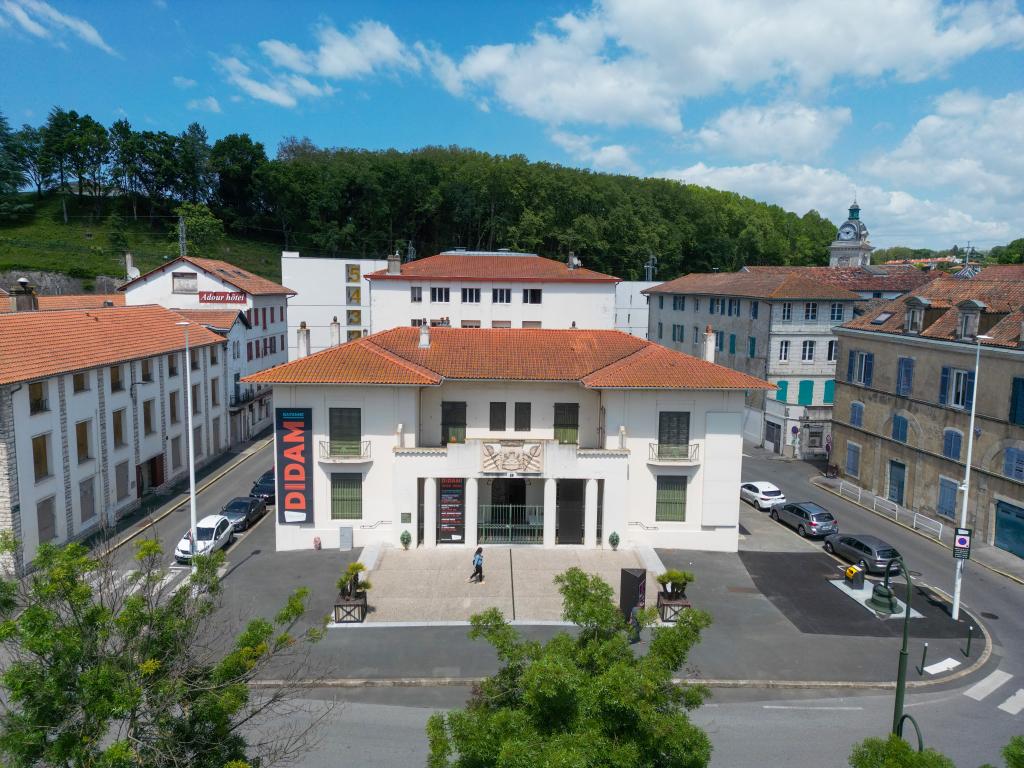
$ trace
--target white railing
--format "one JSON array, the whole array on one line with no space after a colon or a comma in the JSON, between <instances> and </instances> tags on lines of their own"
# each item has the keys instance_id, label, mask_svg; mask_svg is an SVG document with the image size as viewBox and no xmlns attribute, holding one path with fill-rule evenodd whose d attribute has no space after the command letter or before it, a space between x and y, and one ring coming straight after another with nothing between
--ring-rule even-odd
<instances>
[{"instance_id":1,"label":"white railing","mask_svg":"<svg viewBox=\"0 0 1024 768\"><path fill-rule=\"evenodd\" d=\"M343 442L325 440L320 440L320 461L329 462L362 461L370 458L370 440L361 441Z\"/></svg>"},{"instance_id":2,"label":"white railing","mask_svg":"<svg viewBox=\"0 0 1024 768\"><path fill-rule=\"evenodd\" d=\"M863 491L860 487L844 480L840 482L839 491L841 495L847 495L860 503Z\"/></svg>"},{"instance_id":3,"label":"white railing","mask_svg":"<svg viewBox=\"0 0 1024 768\"><path fill-rule=\"evenodd\" d=\"M887 499L875 496L873 502L872 509L877 512L891 516L893 520L898 522L900 507L895 503Z\"/></svg>"},{"instance_id":4,"label":"white railing","mask_svg":"<svg viewBox=\"0 0 1024 768\"><path fill-rule=\"evenodd\" d=\"M626 525L633 527L638 527L646 531L654 531L659 530L658 526L649 526L639 521L629 521Z\"/></svg>"},{"instance_id":5,"label":"white railing","mask_svg":"<svg viewBox=\"0 0 1024 768\"><path fill-rule=\"evenodd\" d=\"M937 539L941 540L944 524L919 513L914 513L913 518L913 528L918 529L922 529L934 535Z\"/></svg>"}]
</instances>

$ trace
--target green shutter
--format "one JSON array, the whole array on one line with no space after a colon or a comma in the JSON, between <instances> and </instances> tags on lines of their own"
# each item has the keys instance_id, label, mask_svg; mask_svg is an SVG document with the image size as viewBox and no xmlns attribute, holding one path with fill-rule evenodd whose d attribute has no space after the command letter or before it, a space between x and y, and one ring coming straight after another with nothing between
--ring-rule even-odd
<instances>
[{"instance_id":1,"label":"green shutter","mask_svg":"<svg viewBox=\"0 0 1024 768\"><path fill-rule=\"evenodd\" d=\"M832 404L834 400L835 380L827 380L825 383L823 403L827 404Z\"/></svg>"},{"instance_id":2,"label":"green shutter","mask_svg":"<svg viewBox=\"0 0 1024 768\"><path fill-rule=\"evenodd\" d=\"M560 444L578 444L579 407L578 403L554 403L554 437Z\"/></svg>"},{"instance_id":3,"label":"green shutter","mask_svg":"<svg viewBox=\"0 0 1024 768\"><path fill-rule=\"evenodd\" d=\"M690 416L689 412L659 412L658 458L685 458L687 454L689 441L689 424Z\"/></svg>"},{"instance_id":4,"label":"green shutter","mask_svg":"<svg viewBox=\"0 0 1024 768\"><path fill-rule=\"evenodd\" d=\"M813 400L813 394L814 382L810 380L803 380L799 382L798 397L798 405L811 405Z\"/></svg>"},{"instance_id":5,"label":"green shutter","mask_svg":"<svg viewBox=\"0 0 1024 768\"><path fill-rule=\"evenodd\" d=\"M330 456L360 456L361 434L361 411L357 408L329 408L329 434Z\"/></svg>"},{"instance_id":6,"label":"green shutter","mask_svg":"<svg viewBox=\"0 0 1024 768\"><path fill-rule=\"evenodd\" d=\"M783 403L787 402L788 390L788 381L776 381L777 390L776 395L776 400Z\"/></svg>"},{"instance_id":7,"label":"green shutter","mask_svg":"<svg viewBox=\"0 0 1024 768\"><path fill-rule=\"evenodd\" d=\"M686 476L657 476L656 521L673 522L685 522L686 495Z\"/></svg>"},{"instance_id":8,"label":"green shutter","mask_svg":"<svg viewBox=\"0 0 1024 768\"><path fill-rule=\"evenodd\" d=\"M729 354L735 354L736 346L736 334L730 334L729 339Z\"/></svg>"},{"instance_id":9,"label":"green shutter","mask_svg":"<svg viewBox=\"0 0 1024 768\"><path fill-rule=\"evenodd\" d=\"M362 519L362 475L358 473L331 473L331 520Z\"/></svg>"}]
</instances>

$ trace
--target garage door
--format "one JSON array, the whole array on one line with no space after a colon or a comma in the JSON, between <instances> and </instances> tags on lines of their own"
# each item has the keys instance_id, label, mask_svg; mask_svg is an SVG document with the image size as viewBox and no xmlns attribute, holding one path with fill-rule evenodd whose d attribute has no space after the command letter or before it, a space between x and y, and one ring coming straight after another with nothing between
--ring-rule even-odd
<instances>
[{"instance_id":1,"label":"garage door","mask_svg":"<svg viewBox=\"0 0 1024 768\"><path fill-rule=\"evenodd\" d=\"M996 503L995 545L1020 557L1024 558L1024 508L1003 502Z\"/></svg>"}]
</instances>

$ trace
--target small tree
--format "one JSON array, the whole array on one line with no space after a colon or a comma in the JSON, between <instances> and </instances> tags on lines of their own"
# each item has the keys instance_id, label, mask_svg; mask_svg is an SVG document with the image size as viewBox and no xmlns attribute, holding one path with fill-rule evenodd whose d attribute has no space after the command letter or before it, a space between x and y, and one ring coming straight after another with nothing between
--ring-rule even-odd
<instances>
[{"instance_id":1,"label":"small tree","mask_svg":"<svg viewBox=\"0 0 1024 768\"><path fill-rule=\"evenodd\" d=\"M952 760L933 749L926 749L922 752L917 751L905 740L892 734L887 739L869 738L855 746L849 759L850 768L956 768ZM1006 768L1024 768L1024 736L1017 736L1012 738L1002 752ZM988 765L981 768L992 768Z\"/></svg>"},{"instance_id":2,"label":"small tree","mask_svg":"<svg viewBox=\"0 0 1024 768\"><path fill-rule=\"evenodd\" d=\"M214 257L224 235L223 223L212 213L206 205L196 203L186 202L175 209L175 213L183 219L185 227L186 245L186 255L201 257ZM176 246L179 241L178 224L174 225L169 233L169 237Z\"/></svg>"},{"instance_id":3,"label":"small tree","mask_svg":"<svg viewBox=\"0 0 1024 768\"><path fill-rule=\"evenodd\" d=\"M687 713L700 705L708 695L706 687L674 685L671 679L710 622L710 616L703 611L688 610L675 626L654 629L648 653L637 658L630 648L625 621L613 603L613 589L601 579L574 568L555 578L563 599L563 617L579 626L578 636L561 633L544 645L522 639L497 608L473 616L470 637L486 639L495 649L502 666L497 674L483 682L475 691L466 709L432 716L427 727L430 744L430 768L538 765L583 767L708 766L712 747L706 734L689 721ZM643 612L642 622L653 622L651 612Z\"/></svg>"}]
</instances>

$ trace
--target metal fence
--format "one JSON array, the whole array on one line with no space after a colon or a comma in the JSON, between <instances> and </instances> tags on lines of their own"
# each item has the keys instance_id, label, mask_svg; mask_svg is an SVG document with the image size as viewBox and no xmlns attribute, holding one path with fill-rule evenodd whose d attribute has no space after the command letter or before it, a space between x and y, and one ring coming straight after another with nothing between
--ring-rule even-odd
<instances>
[{"instance_id":1,"label":"metal fence","mask_svg":"<svg viewBox=\"0 0 1024 768\"><path fill-rule=\"evenodd\" d=\"M483 544L542 544L544 535L543 514L544 506L532 505L480 505L478 509L478 543Z\"/></svg>"}]
</instances>

